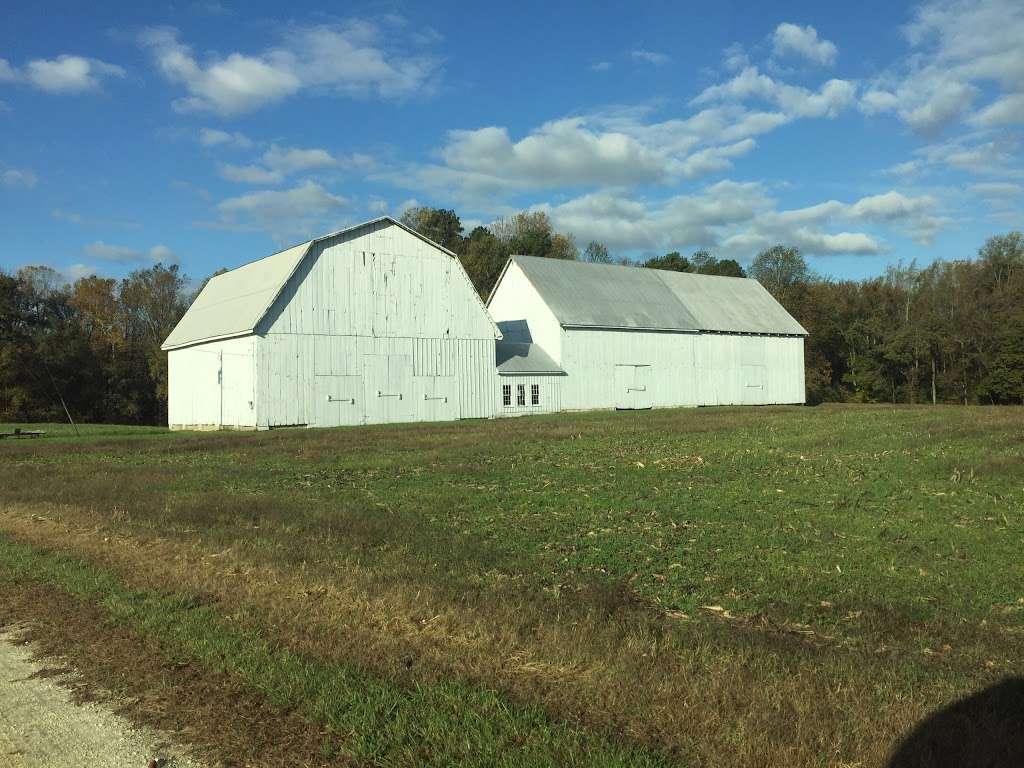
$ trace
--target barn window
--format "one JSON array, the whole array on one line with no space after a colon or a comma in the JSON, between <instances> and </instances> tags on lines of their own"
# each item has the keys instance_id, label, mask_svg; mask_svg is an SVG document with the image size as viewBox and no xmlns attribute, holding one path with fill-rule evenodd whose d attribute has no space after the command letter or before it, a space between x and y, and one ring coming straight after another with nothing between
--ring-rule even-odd
<instances>
[{"instance_id":1,"label":"barn window","mask_svg":"<svg viewBox=\"0 0 1024 768\"><path fill-rule=\"evenodd\" d=\"M502 385L502 398L504 406L511 406L511 385Z\"/></svg>"},{"instance_id":2,"label":"barn window","mask_svg":"<svg viewBox=\"0 0 1024 768\"><path fill-rule=\"evenodd\" d=\"M517 406L526 406L526 400L525 385L519 384L517 387Z\"/></svg>"},{"instance_id":3,"label":"barn window","mask_svg":"<svg viewBox=\"0 0 1024 768\"><path fill-rule=\"evenodd\" d=\"M531 384L531 405L536 406L540 405L540 393L538 384Z\"/></svg>"}]
</instances>

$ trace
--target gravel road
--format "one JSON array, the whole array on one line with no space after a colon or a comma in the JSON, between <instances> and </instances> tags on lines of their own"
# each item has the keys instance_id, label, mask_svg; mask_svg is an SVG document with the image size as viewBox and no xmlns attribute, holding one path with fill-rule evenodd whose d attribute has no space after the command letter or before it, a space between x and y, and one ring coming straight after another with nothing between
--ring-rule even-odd
<instances>
[{"instance_id":1,"label":"gravel road","mask_svg":"<svg viewBox=\"0 0 1024 768\"><path fill-rule=\"evenodd\" d=\"M75 704L58 676L32 677L48 665L34 658L30 647L18 641L16 631L0 632L0 768L134 768L145 768L156 758L169 768L198 768L198 764L186 757L180 747L176 747L156 731L135 726L100 703Z\"/></svg>"}]
</instances>

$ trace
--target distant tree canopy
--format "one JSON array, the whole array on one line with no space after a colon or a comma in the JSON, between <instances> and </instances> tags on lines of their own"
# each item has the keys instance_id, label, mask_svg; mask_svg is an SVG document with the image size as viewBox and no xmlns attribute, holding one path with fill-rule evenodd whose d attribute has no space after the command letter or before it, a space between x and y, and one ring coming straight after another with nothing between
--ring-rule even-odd
<instances>
[{"instance_id":1,"label":"distant tree canopy","mask_svg":"<svg viewBox=\"0 0 1024 768\"><path fill-rule=\"evenodd\" d=\"M61 421L65 418L58 394L64 398L73 415L86 421L144 424L166 423L167 357L159 347L188 307L187 282L176 266L159 265L134 272L122 280L89 276L67 285L55 271L46 267L26 267L13 276L0 273L0 421Z\"/></svg>"},{"instance_id":2,"label":"distant tree canopy","mask_svg":"<svg viewBox=\"0 0 1024 768\"><path fill-rule=\"evenodd\" d=\"M673 251L662 256L649 258L641 265L648 268L722 276L745 277L746 273L737 261L730 259L718 259L705 250L698 250L688 258L681 255L678 251Z\"/></svg>"},{"instance_id":3,"label":"distant tree canopy","mask_svg":"<svg viewBox=\"0 0 1024 768\"><path fill-rule=\"evenodd\" d=\"M748 269L810 333L805 345L805 372L809 400L1024 404L1024 235L1013 232L988 239L974 259L937 261L927 267L896 265L879 277L861 281L837 281L816 276L797 249L779 244L755 255ZM178 267L159 265L116 279L88 276L68 285L53 268L33 266L9 275L0 270L0 421L26 422L64 419L58 392L65 398L73 415L85 421L148 424L166 424L167 356L159 348L194 297ZM454 210L417 207L404 212L402 222L457 254L478 293L486 300L511 253L573 260L581 257L571 234L556 232L544 211L525 212L465 232ZM700 250L685 258L678 250L645 260L641 267L740 277L746 275L739 263ZM604 244L592 240L581 254L587 262L633 264L613 259Z\"/></svg>"}]
</instances>

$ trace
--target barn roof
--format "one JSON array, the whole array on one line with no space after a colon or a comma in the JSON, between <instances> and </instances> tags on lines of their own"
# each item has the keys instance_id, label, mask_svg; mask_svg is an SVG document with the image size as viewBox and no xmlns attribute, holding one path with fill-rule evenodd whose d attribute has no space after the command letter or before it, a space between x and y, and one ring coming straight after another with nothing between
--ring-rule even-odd
<instances>
[{"instance_id":1,"label":"barn roof","mask_svg":"<svg viewBox=\"0 0 1024 768\"><path fill-rule=\"evenodd\" d=\"M563 326L644 329L648 330L699 331L791 335L807 335L806 331L758 281L747 278L723 277L626 266L599 264L525 256L513 256L510 262L518 265Z\"/></svg>"},{"instance_id":2,"label":"barn roof","mask_svg":"<svg viewBox=\"0 0 1024 768\"><path fill-rule=\"evenodd\" d=\"M496 358L497 370L500 375L559 374L564 374L563 370L550 358L546 352L537 345L529 342L501 340L496 342Z\"/></svg>"},{"instance_id":3,"label":"barn roof","mask_svg":"<svg viewBox=\"0 0 1024 768\"><path fill-rule=\"evenodd\" d=\"M456 259L455 254L389 216L384 216L330 233L241 266L210 279L160 348L165 351L200 343L250 334L254 331L314 244L383 222L394 224ZM495 325L495 337L501 336Z\"/></svg>"}]
</instances>

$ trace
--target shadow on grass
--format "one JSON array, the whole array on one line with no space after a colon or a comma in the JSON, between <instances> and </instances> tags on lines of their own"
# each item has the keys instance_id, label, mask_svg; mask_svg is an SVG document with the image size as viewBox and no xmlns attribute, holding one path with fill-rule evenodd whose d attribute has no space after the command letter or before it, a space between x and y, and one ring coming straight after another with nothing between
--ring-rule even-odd
<instances>
[{"instance_id":1,"label":"shadow on grass","mask_svg":"<svg viewBox=\"0 0 1024 768\"><path fill-rule=\"evenodd\" d=\"M941 709L918 725L892 756L887 768L1018 768L1024 765L1024 678L1007 678L999 683Z\"/></svg>"}]
</instances>

